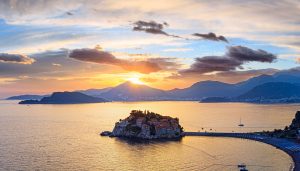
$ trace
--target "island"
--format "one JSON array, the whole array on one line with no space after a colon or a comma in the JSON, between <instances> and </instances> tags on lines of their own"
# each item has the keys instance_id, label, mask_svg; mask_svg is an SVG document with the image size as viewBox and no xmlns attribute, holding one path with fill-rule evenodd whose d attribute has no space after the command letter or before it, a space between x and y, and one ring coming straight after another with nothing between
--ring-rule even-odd
<instances>
[{"instance_id":1,"label":"island","mask_svg":"<svg viewBox=\"0 0 300 171\"><path fill-rule=\"evenodd\" d=\"M79 92L55 92L50 96L48 97L44 97L40 100L25 100L18 103L21 104L72 104L89 103L93 103L108 102L108 101L102 98L100 98L89 96Z\"/></svg>"},{"instance_id":2,"label":"island","mask_svg":"<svg viewBox=\"0 0 300 171\"><path fill-rule=\"evenodd\" d=\"M173 118L169 116L163 116L159 114L153 112L136 110L132 110L127 118L121 119L115 123L115 126L112 132L106 131L101 133L102 136L119 137L133 138L150 140L151 139L180 139L184 135L183 131L183 127L179 123L179 118Z\"/></svg>"},{"instance_id":3,"label":"island","mask_svg":"<svg viewBox=\"0 0 300 171\"><path fill-rule=\"evenodd\" d=\"M5 99L6 100L39 100L43 98L43 97L47 97L44 95L31 95L28 94L24 95L12 96Z\"/></svg>"}]
</instances>

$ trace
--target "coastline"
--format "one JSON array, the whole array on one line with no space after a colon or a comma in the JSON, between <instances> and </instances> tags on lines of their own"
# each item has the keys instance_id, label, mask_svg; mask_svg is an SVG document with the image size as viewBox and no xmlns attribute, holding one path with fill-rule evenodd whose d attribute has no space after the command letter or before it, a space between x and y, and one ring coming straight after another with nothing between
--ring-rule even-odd
<instances>
[{"instance_id":1,"label":"coastline","mask_svg":"<svg viewBox=\"0 0 300 171\"><path fill-rule=\"evenodd\" d=\"M212 132L185 132L185 136L204 136L219 137L238 138L252 140L264 143L272 146L276 148L281 150L287 154L292 158L294 164L292 170L296 171L300 169L300 144L288 139L280 138L269 137L252 133L232 133Z\"/></svg>"}]
</instances>

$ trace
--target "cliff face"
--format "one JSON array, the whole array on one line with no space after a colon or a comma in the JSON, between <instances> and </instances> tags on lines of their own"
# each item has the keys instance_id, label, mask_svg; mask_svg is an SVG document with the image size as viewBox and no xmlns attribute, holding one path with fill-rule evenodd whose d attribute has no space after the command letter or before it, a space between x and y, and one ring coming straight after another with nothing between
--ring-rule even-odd
<instances>
[{"instance_id":1,"label":"cliff face","mask_svg":"<svg viewBox=\"0 0 300 171\"><path fill-rule=\"evenodd\" d=\"M152 112L146 111L144 112L140 111L135 110L131 111L130 116L116 123L112 133L112 136L121 137L126 137L146 139L150 139L171 138L179 138L182 136L183 128L180 126L178 118L172 118L168 116L163 116Z\"/></svg>"}]
</instances>

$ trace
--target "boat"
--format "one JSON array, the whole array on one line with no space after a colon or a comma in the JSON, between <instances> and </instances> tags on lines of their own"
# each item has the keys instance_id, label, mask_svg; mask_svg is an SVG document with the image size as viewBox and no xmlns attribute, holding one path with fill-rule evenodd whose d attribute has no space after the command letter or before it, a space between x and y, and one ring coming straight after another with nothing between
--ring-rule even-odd
<instances>
[{"instance_id":1,"label":"boat","mask_svg":"<svg viewBox=\"0 0 300 171\"><path fill-rule=\"evenodd\" d=\"M244 164L240 164L239 163L238 168L245 168L247 166Z\"/></svg>"},{"instance_id":2,"label":"boat","mask_svg":"<svg viewBox=\"0 0 300 171\"><path fill-rule=\"evenodd\" d=\"M248 171L248 169L247 169L245 164L239 164L238 167L240 171Z\"/></svg>"},{"instance_id":3,"label":"boat","mask_svg":"<svg viewBox=\"0 0 300 171\"><path fill-rule=\"evenodd\" d=\"M245 168L241 168L240 171L247 171L249 170Z\"/></svg>"},{"instance_id":4,"label":"boat","mask_svg":"<svg viewBox=\"0 0 300 171\"><path fill-rule=\"evenodd\" d=\"M240 117L240 122L238 126L241 127L245 126L244 125L241 121L241 119Z\"/></svg>"}]
</instances>

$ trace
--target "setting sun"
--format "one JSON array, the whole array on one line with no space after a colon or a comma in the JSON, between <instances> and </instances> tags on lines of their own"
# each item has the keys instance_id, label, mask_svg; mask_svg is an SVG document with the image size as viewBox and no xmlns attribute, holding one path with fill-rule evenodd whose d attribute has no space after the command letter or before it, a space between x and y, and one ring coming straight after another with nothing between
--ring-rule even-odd
<instances>
[{"instance_id":1,"label":"setting sun","mask_svg":"<svg viewBox=\"0 0 300 171\"><path fill-rule=\"evenodd\" d=\"M134 77L130 78L127 80L134 84L140 84L138 85L144 84L145 84L145 83L141 81L138 77Z\"/></svg>"}]
</instances>

